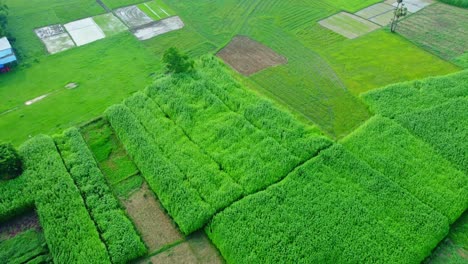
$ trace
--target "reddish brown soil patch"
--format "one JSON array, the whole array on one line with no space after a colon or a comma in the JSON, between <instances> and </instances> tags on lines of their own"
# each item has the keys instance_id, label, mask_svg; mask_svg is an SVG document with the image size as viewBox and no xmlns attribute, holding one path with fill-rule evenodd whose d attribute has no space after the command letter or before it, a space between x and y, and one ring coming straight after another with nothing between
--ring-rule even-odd
<instances>
[{"instance_id":1,"label":"reddish brown soil patch","mask_svg":"<svg viewBox=\"0 0 468 264\"><path fill-rule=\"evenodd\" d=\"M225 48L218 52L217 56L221 58L234 69L240 73L247 76L251 75L268 67L274 66L287 63L287 59L273 51L273 50L245 36L235 36L232 40Z\"/></svg>"},{"instance_id":2,"label":"reddish brown soil patch","mask_svg":"<svg viewBox=\"0 0 468 264\"><path fill-rule=\"evenodd\" d=\"M188 237L186 242L180 244L168 249L161 253L152 257L148 260L141 263L147 263L149 262L155 264L175 264L179 263L202 264L218 264L225 263L217 250L202 231L198 231Z\"/></svg>"},{"instance_id":3,"label":"reddish brown soil patch","mask_svg":"<svg viewBox=\"0 0 468 264\"><path fill-rule=\"evenodd\" d=\"M140 190L131 195L128 200L123 200L123 202L128 214L135 224L150 252L160 249L166 245L174 243L183 239L183 237L180 233L177 228L160 203L145 183Z\"/></svg>"},{"instance_id":4,"label":"reddish brown soil patch","mask_svg":"<svg viewBox=\"0 0 468 264\"><path fill-rule=\"evenodd\" d=\"M39 231L41 230L39 221L38 216L35 211L30 211L30 212L23 214L11 219L6 222L0 224L0 241L9 239L27 230L31 229L35 229Z\"/></svg>"}]
</instances>

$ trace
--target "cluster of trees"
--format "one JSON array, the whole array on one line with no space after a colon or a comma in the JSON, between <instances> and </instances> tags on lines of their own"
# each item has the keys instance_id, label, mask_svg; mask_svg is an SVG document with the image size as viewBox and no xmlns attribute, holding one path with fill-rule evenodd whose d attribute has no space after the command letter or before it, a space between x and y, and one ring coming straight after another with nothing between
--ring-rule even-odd
<instances>
[{"instance_id":1,"label":"cluster of trees","mask_svg":"<svg viewBox=\"0 0 468 264\"><path fill-rule=\"evenodd\" d=\"M153 192L155 192L164 207L172 217L183 233L188 234L203 227L215 212L212 206L206 202L202 200L197 192L191 185L189 181L179 168L169 161L158 147L153 141L152 138L138 120L126 106L119 104L111 107L106 110L105 114L120 140L146 180Z\"/></svg>"},{"instance_id":2,"label":"cluster of trees","mask_svg":"<svg viewBox=\"0 0 468 264\"><path fill-rule=\"evenodd\" d=\"M363 261L379 263L420 263L447 233L449 226L446 218L376 171L355 157L339 145L335 145L321 152L319 156L305 163L279 183L271 186L264 191L249 196L234 204L215 216L205 230L229 263L320 263L324 262L345 263L355 263Z\"/></svg>"},{"instance_id":3,"label":"cluster of trees","mask_svg":"<svg viewBox=\"0 0 468 264\"><path fill-rule=\"evenodd\" d=\"M341 143L359 158L365 161L375 169L400 186L407 190L417 198L447 217L451 223L458 219L468 206L468 179L464 173L458 170L449 162L436 153L434 149L414 136L407 130L392 120L376 115L363 126L349 136Z\"/></svg>"},{"instance_id":4,"label":"cluster of trees","mask_svg":"<svg viewBox=\"0 0 468 264\"><path fill-rule=\"evenodd\" d=\"M120 205L118 200L113 194L86 144L79 131L75 128L68 129L61 135L55 137L55 141L67 168L70 174L81 193L87 208L91 215L106 246L112 262L118 264L124 264L130 261L146 254L147 250L138 233Z\"/></svg>"}]
</instances>

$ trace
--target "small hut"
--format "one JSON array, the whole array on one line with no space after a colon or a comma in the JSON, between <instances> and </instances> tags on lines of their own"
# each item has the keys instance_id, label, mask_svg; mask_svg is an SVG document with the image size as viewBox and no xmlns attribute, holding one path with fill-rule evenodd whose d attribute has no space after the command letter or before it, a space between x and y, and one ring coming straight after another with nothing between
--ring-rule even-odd
<instances>
[{"instance_id":1,"label":"small hut","mask_svg":"<svg viewBox=\"0 0 468 264\"><path fill-rule=\"evenodd\" d=\"M9 42L7 38L3 37L4 38L0 38L0 72L5 72L10 70L9 65L10 65L18 60L17 59Z\"/></svg>"}]
</instances>

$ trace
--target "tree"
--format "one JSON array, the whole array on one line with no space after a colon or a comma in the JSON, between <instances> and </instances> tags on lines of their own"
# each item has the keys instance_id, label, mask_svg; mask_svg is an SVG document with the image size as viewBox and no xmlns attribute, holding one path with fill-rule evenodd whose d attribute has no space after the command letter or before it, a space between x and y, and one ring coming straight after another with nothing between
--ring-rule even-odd
<instances>
[{"instance_id":1,"label":"tree","mask_svg":"<svg viewBox=\"0 0 468 264\"><path fill-rule=\"evenodd\" d=\"M391 32L395 32L400 18L403 17L407 15L408 11L403 2L403 0L397 0L397 6L395 10L394 11L394 16L391 22Z\"/></svg>"},{"instance_id":2,"label":"tree","mask_svg":"<svg viewBox=\"0 0 468 264\"><path fill-rule=\"evenodd\" d=\"M2 3L4 2L0 0L0 38L6 36L6 29L8 21L7 20L8 12L9 10L6 4Z\"/></svg>"},{"instance_id":3,"label":"tree","mask_svg":"<svg viewBox=\"0 0 468 264\"><path fill-rule=\"evenodd\" d=\"M22 161L20 156L17 152L13 145L9 144L0 144L0 179L10 179L19 176L22 172Z\"/></svg>"},{"instance_id":4,"label":"tree","mask_svg":"<svg viewBox=\"0 0 468 264\"><path fill-rule=\"evenodd\" d=\"M163 62L166 64L166 68L168 72L177 73L181 73L193 71L194 61L190 59L188 55L180 52L177 48L173 47L167 49L164 54L163 57Z\"/></svg>"}]
</instances>

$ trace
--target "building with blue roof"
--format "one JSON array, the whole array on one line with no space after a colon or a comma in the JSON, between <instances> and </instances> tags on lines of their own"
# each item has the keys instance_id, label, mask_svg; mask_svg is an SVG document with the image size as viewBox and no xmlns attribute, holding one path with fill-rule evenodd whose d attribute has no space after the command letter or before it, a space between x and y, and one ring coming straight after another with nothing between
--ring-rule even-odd
<instances>
[{"instance_id":1,"label":"building with blue roof","mask_svg":"<svg viewBox=\"0 0 468 264\"><path fill-rule=\"evenodd\" d=\"M17 59L9 42L7 38L5 37L1 38L0 39L0 69L4 68L9 64L17 61Z\"/></svg>"}]
</instances>

